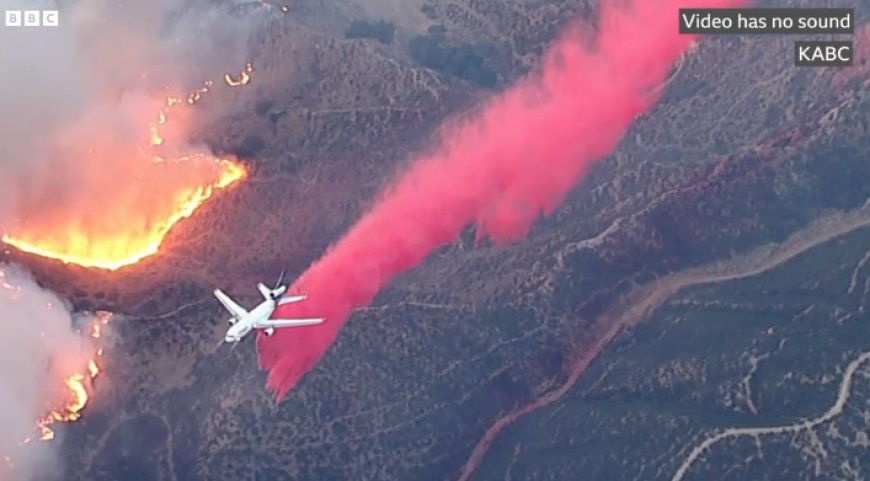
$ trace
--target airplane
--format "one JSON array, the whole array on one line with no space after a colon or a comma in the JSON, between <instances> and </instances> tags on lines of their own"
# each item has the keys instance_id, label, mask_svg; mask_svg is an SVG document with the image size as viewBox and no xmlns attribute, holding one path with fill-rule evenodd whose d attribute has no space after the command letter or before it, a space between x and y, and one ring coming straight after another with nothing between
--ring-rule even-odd
<instances>
[{"instance_id":1,"label":"airplane","mask_svg":"<svg viewBox=\"0 0 870 481\"><path fill-rule=\"evenodd\" d=\"M271 289L259 282L257 288L265 300L249 312L240 306L227 295L219 289L215 289L214 295L223 306L232 316L228 321L230 325L224 340L225 343L233 343L235 347L247 334L256 329L264 331L267 336L272 336L276 328L284 328L317 325L323 323L325 319L271 319L272 315L278 306L305 300L308 296L304 295L282 297L288 287L281 284L285 273L282 272L275 287Z\"/></svg>"}]
</instances>

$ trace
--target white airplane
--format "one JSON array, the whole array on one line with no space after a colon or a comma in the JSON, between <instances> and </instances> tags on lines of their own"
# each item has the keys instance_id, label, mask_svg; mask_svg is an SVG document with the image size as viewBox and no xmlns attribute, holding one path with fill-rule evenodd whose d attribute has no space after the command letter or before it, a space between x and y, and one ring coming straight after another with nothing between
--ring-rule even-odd
<instances>
[{"instance_id":1,"label":"white airplane","mask_svg":"<svg viewBox=\"0 0 870 481\"><path fill-rule=\"evenodd\" d=\"M276 328L284 328L317 325L323 323L325 319L271 319L272 315L278 306L290 303L299 302L306 299L305 295L281 297L286 291L287 287L281 284L284 276L283 271L274 289L270 289L261 282L256 286L265 300L249 312L240 306L227 295L219 289L214 290L214 295L232 316L228 321L230 326L226 334L224 342L229 343L238 343L250 332L255 329L262 329L267 336L271 336Z\"/></svg>"}]
</instances>

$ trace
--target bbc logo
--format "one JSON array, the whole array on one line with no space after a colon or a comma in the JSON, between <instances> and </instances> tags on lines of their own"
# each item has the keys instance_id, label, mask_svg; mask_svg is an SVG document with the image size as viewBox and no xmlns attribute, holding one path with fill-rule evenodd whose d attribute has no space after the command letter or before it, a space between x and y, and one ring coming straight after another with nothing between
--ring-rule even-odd
<instances>
[{"instance_id":1,"label":"bbc logo","mask_svg":"<svg viewBox=\"0 0 870 481\"><path fill-rule=\"evenodd\" d=\"M29 11L5 10L5 25L8 27L15 27L20 26L29 27L38 26L55 27L59 25L58 11L53 11L45 10L41 11L37 10Z\"/></svg>"}]
</instances>

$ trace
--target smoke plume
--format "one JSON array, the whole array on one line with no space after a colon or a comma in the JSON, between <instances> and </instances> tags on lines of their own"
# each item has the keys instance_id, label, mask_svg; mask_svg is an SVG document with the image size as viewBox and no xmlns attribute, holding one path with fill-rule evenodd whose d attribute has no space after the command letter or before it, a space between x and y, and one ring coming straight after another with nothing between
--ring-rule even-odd
<instances>
[{"instance_id":1,"label":"smoke plume","mask_svg":"<svg viewBox=\"0 0 870 481\"><path fill-rule=\"evenodd\" d=\"M224 73L236 74L246 65L248 35L256 23L253 16L236 15L230 2L167 0L70 0L66 1L6 0L5 10L59 10L59 27L21 27L0 29L0 143L0 171L0 233L35 243L49 243L95 257L94 245L110 250L115 246L135 243L165 221L175 206L193 196L198 188L220 182L222 170L207 147L191 140L189 106L183 101L171 112L160 130L162 145L153 144L150 126L157 123L169 96L184 98L210 79L220 88ZM154 162L157 157L176 161Z\"/></svg>"},{"instance_id":2,"label":"smoke plume","mask_svg":"<svg viewBox=\"0 0 870 481\"><path fill-rule=\"evenodd\" d=\"M83 255L120 255L110 249L144 242L142 237L154 232L179 203L218 180L220 172L207 147L191 140L189 109L173 109L160 132L162 143L155 145L150 126L157 122L168 97L184 97L210 79L219 84L224 74L239 72L248 60L246 41L257 19L239 14L233 3L207 0L3 0L3 10L58 10L58 27L2 27L0 33L0 235L75 248ZM20 446L24 439L38 437L36 422L65 392L64 380L88 370L86 338L73 331L73 317L60 299L41 288L20 269L0 265L0 312L5 338L0 357L0 481L30 479L38 466L51 466L53 443L33 442ZM105 253L93 252L96 245L106 247Z\"/></svg>"},{"instance_id":3,"label":"smoke plume","mask_svg":"<svg viewBox=\"0 0 870 481\"><path fill-rule=\"evenodd\" d=\"M38 442L21 445L26 439L38 437L37 421L65 397L63 380L84 370L93 350L86 338L73 329L74 322L82 320L73 318L64 302L54 294L39 287L26 272L16 267L0 264L0 309L5 340L0 355L0 458L6 459L0 465L0 481L26 480L37 474L44 475L47 467L55 468L53 460L55 444Z\"/></svg>"},{"instance_id":4,"label":"smoke plume","mask_svg":"<svg viewBox=\"0 0 870 481\"><path fill-rule=\"evenodd\" d=\"M269 371L267 386L281 399L321 357L355 307L368 305L382 288L398 274L420 264L431 251L455 240L463 229L476 221L478 238L501 243L522 239L539 216L551 214L592 164L614 150L634 119L654 106L659 89L675 62L685 53L695 37L678 34L678 8L740 7L741 0L636 0L632 2L604 2L594 45L585 44L579 28L569 29L546 54L541 71L491 101L478 115L458 126L443 131L441 145L436 154L418 159L351 230L297 280L290 290L310 295L306 302L281 306L275 317L327 316L326 324L311 328L279 330L270 339L262 335L257 339L261 367Z\"/></svg>"}]
</instances>

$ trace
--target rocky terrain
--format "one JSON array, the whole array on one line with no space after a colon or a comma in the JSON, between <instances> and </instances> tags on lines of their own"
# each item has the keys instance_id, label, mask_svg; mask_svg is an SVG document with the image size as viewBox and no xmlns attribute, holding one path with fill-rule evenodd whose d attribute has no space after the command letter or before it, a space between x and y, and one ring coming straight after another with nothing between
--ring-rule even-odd
<instances>
[{"instance_id":1,"label":"rocky terrain","mask_svg":"<svg viewBox=\"0 0 870 481\"><path fill-rule=\"evenodd\" d=\"M864 141L870 127L870 83L865 56L848 70L793 68L792 37L720 37L707 39L679 65L659 105L634 125L617 152L600 163L556 215L540 222L526 241L506 248L475 247L467 235L388 287L371 307L357 311L322 361L279 406L267 395L252 342L233 351L216 345L225 326L224 314L209 293L218 284L247 303L255 300L254 282L272 280L283 266L297 275L362 214L380 187L419 151L430 146L438 124L476 106L535 66L545 46L572 17L594 24L593 5L573 1L437 0L418 2L368 0L364 4L318 1L292 3L253 42L254 81L247 88L223 92L219 102L202 102L200 137L218 150L238 154L251 168L251 178L209 203L170 233L160 255L115 273L91 272L9 252L2 258L26 263L44 284L66 295L81 309L107 309L117 313L104 376L83 419L62 431L67 480L370 480L609 479L618 480L761 479L863 479L870 468L866 454L870 367L866 304L870 296L870 148ZM812 6L854 6L832 1Z\"/></svg>"}]
</instances>

